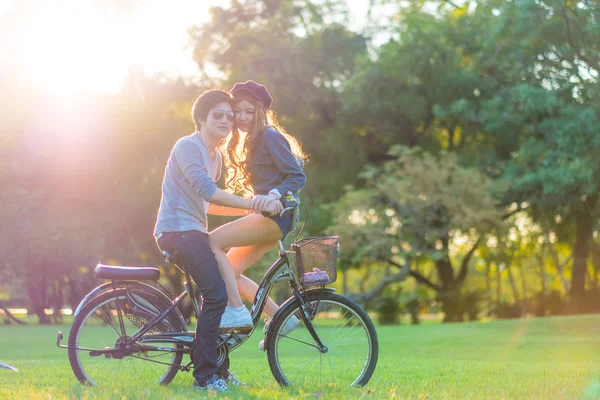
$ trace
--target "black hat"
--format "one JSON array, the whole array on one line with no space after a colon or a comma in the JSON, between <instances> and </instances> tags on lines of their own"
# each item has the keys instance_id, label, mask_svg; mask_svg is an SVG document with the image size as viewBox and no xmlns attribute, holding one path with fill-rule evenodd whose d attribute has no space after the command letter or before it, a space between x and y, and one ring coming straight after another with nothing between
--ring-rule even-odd
<instances>
[{"instance_id":1,"label":"black hat","mask_svg":"<svg viewBox=\"0 0 600 400\"><path fill-rule=\"evenodd\" d=\"M245 92L249 93L252 97L261 102L268 110L271 106L273 101L272 97L268 91L265 86L259 84L250 80L242 83L239 82L234 85L230 92L235 97L236 93Z\"/></svg>"}]
</instances>

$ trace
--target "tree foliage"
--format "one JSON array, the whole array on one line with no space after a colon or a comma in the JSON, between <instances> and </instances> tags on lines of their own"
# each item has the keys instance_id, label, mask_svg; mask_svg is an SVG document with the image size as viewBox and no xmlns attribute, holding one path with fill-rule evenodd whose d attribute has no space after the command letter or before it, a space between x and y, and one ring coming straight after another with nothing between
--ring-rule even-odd
<instances>
[{"instance_id":1,"label":"tree foliage","mask_svg":"<svg viewBox=\"0 0 600 400\"><path fill-rule=\"evenodd\" d=\"M450 242L462 234L472 243L478 243L480 237L503 227L502 214L492 193L494 184L489 178L472 168L461 167L453 153L442 153L437 155L397 145L390 152L391 160L378 167L367 167L362 175L369 183L364 189L349 190L335 207L336 218L332 230L341 233L346 267L359 266L364 263L381 262L390 264L401 269L396 274L383 281L371 292L357 297L364 301L380 294L387 285L404 279L409 275L438 292L442 297L460 290L468 273L468 263L476 244L463 259L460 267L455 270L450 257ZM436 278L427 279L417 266L428 261L435 265ZM451 313L451 307L447 307L448 319L456 318ZM445 299L446 304L450 304L450 299Z\"/></svg>"}]
</instances>

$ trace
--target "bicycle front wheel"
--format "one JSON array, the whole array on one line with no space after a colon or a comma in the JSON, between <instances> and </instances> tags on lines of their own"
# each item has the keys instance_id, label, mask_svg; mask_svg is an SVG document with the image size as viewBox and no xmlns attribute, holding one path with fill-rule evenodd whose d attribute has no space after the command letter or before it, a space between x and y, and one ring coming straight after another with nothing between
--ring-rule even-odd
<instances>
[{"instance_id":1,"label":"bicycle front wheel","mask_svg":"<svg viewBox=\"0 0 600 400\"><path fill-rule=\"evenodd\" d=\"M182 351L168 351L182 348L170 343L151 343L162 350L148 350L128 340L154 317L171 305L169 299L157 290L156 293L140 286L136 286L106 292L91 300L82 310L74 322L69 335L69 358L73 371L80 382L84 384L105 386L117 382L131 382L137 385L162 384L169 384L178 372L183 355ZM188 332L177 311L173 310L152 328L148 333L171 332ZM98 350L119 349L119 352L101 353L86 350L78 350L74 348L85 348ZM118 308L121 310L122 319L119 318Z\"/></svg>"},{"instance_id":2,"label":"bicycle front wheel","mask_svg":"<svg viewBox=\"0 0 600 400\"><path fill-rule=\"evenodd\" d=\"M307 292L307 310L311 315L312 323L320 339L327 349L324 353L319 350L315 341L301 318L301 306L298 300L286 306L272 323L273 324L268 342L268 359L271 370L278 383L283 386L309 386L331 384L342 387L365 385L371 377L376 367L378 356L378 338L373 324L369 316L358 304L346 297L321 290ZM300 320L299 325L290 332L286 332L292 324L294 316Z\"/></svg>"}]
</instances>

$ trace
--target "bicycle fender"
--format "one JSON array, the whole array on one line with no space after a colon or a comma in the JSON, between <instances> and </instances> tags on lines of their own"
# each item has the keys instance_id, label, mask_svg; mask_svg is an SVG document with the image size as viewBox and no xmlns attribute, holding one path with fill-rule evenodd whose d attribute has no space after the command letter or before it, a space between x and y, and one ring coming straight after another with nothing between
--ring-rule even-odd
<instances>
[{"instance_id":1,"label":"bicycle fender","mask_svg":"<svg viewBox=\"0 0 600 400\"><path fill-rule=\"evenodd\" d=\"M105 283L95 288L82 299L78 306L73 314L73 317L77 317L81 311L82 308L90 301L98 295L104 292L113 288L113 282L105 282ZM119 281L122 282L129 282L145 286L153 289L159 291L154 287L143 282L133 281ZM117 287L123 287L118 285Z\"/></svg>"},{"instance_id":2,"label":"bicycle fender","mask_svg":"<svg viewBox=\"0 0 600 400\"><path fill-rule=\"evenodd\" d=\"M74 318L78 316L84 306L97 296L105 292L111 291L113 290L113 286L112 282L107 282L92 290L89 294L85 296L83 300L81 301L73 315ZM165 298L169 301L171 300L166 294L161 291L153 286L142 282L134 281L120 281L136 285L143 286L147 289L151 290L159 294ZM172 310L177 313L178 317L183 325L183 326L187 326L183 317L181 313L177 307ZM125 288L122 286L117 286L117 289Z\"/></svg>"},{"instance_id":3,"label":"bicycle fender","mask_svg":"<svg viewBox=\"0 0 600 400\"><path fill-rule=\"evenodd\" d=\"M107 282L95 288L83 298L77 307L74 313L73 312L73 317L77 317L81 311L84 306L90 301L98 295L111 288L112 288L112 284L111 282Z\"/></svg>"},{"instance_id":4,"label":"bicycle fender","mask_svg":"<svg viewBox=\"0 0 600 400\"><path fill-rule=\"evenodd\" d=\"M271 339L271 327L275 324L273 322L277 320L282 313L288 308L293 306L299 301L294 295L283 302L279 309L272 318L271 323L268 330L265 334L265 348L268 348L269 343ZM334 288L325 287L327 288L321 288L311 289L301 292L302 295L310 295L314 292L334 293L337 290Z\"/></svg>"}]
</instances>

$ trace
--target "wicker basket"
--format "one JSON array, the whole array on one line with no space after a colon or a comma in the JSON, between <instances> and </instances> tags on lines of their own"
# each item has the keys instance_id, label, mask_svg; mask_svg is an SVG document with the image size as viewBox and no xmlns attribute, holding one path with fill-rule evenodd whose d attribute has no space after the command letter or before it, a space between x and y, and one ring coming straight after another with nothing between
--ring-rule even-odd
<instances>
[{"instance_id":1,"label":"wicker basket","mask_svg":"<svg viewBox=\"0 0 600 400\"><path fill-rule=\"evenodd\" d=\"M291 249L294 253L296 266L300 283L304 286L313 286L330 284L336 281L337 277L337 259L339 252L339 236L327 236L325 237L317 237L304 239L293 244Z\"/></svg>"}]
</instances>

